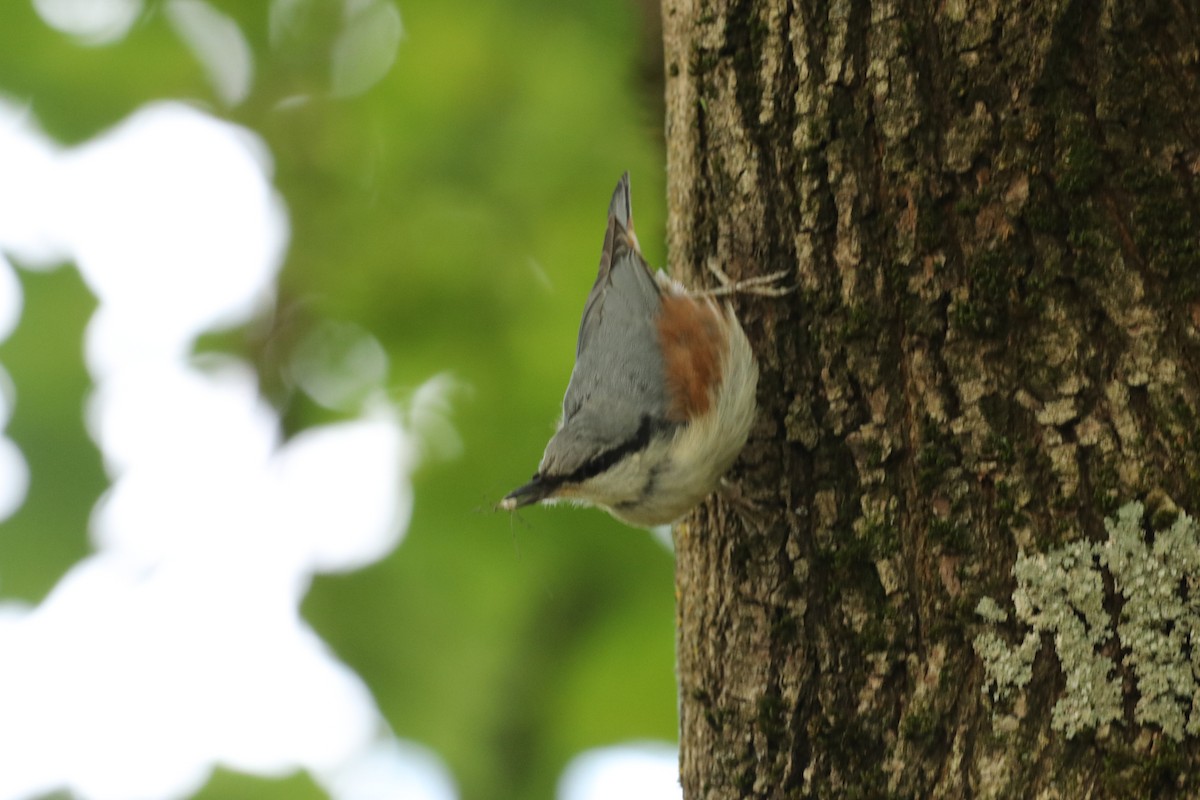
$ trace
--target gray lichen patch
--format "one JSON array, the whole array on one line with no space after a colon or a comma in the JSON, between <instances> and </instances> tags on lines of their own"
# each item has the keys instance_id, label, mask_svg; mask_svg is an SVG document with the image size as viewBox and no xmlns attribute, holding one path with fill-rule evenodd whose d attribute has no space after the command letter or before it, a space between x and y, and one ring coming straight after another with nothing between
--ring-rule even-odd
<instances>
[{"instance_id":1,"label":"gray lichen patch","mask_svg":"<svg viewBox=\"0 0 1200 800\"><path fill-rule=\"evenodd\" d=\"M992 698L996 701L1012 698L1014 692L1023 690L1032 678L1032 664L1037 651L1040 647L1040 636L1035 632L1029 632L1015 648L1010 646L993 631L988 630L978 635L974 641L974 649L984 662Z\"/></svg>"},{"instance_id":2,"label":"gray lichen patch","mask_svg":"<svg viewBox=\"0 0 1200 800\"><path fill-rule=\"evenodd\" d=\"M1045 634L1050 634L1066 681L1064 691L1052 710L1051 726L1071 739L1079 732L1125 722L1118 664L1101 649L1115 634L1123 654L1121 662L1137 678L1134 723L1157 726L1174 741L1200 731L1200 526L1181 511L1166 530L1146 531L1143 504L1135 502L1124 505L1113 518L1106 520L1107 540L1102 543L1075 541L1048 553L1019 556L1012 572L1018 583L1012 597L1016 620L1029 629L1014 647L995 630L1006 623L1009 614L991 598L982 598L975 611L988 625L974 640L974 649L984 663L986 690L997 703L1018 697L1031 679L1033 662ZM1122 599L1120 617L1115 621L1105 608L1105 571Z\"/></svg>"},{"instance_id":3,"label":"gray lichen patch","mask_svg":"<svg viewBox=\"0 0 1200 800\"><path fill-rule=\"evenodd\" d=\"M1195 520L1180 512L1169 529L1157 532L1151 545L1142 534L1142 504L1131 504L1120 509L1115 520L1105 520L1109 538L1100 553L1100 561L1112 574L1115 586L1125 598L1117 628L1124 652L1123 663L1135 670L1139 698L1134 712L1138 724L1157 723L1171 739L1182 739L1185 734L1200 735L1200 691L1196 682L1200 669L1200 600L1196 584L1200 577L1200 548Z\"/></svg>"},{"instance_id":4,"label":"gray lichen patch","mask_svg":"<svg viewBox=\"0 0 1200 800\"><path fill-rule=\"evenodd\" d=\"M995 600L985 595L978 603L975 610L976 614L988 622L995 623L1007 622L1008 617L1008 613L1002 609Z\"/></svg>"}]
</instances>

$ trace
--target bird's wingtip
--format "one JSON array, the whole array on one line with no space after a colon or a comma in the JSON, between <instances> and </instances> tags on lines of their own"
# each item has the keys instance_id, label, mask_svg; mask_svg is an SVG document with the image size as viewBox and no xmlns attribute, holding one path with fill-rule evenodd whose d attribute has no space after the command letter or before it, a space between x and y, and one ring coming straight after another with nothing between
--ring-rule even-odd
<instances>
[{"instance_id":1,"label":"bird's wingtip","mask_svg":"<svg viewBox=\"0 0 1200 800\"><path fill-rule=\"evenodd\" d=\"M628 170L622 174L614 190L609 209L609 216L620 222L623 227L632 230L632 218L631 197Z\"/></svg>"}]
</instances>

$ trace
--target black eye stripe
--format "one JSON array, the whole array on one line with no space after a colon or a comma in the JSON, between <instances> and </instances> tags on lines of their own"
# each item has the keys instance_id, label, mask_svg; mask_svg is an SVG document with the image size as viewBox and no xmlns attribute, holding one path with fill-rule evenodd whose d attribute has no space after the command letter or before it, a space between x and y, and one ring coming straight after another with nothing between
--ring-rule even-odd
<instances>
[{"instance_id":1,"label":"black eye stripe","mask_svg":"<svg viewBox=\"0 0 1200 800\"><path fill-rule=\"evenodd\" d=\"M638 429L632 437L624 442L597 455L570 473L561 476L545 475L538 476L539 480L549 487L554 487L567 483L579 483L604 472L628 455L644 449L655 433L673 431L678 424L663 420L656 420L645 414L641 419Z\"/></svg>"}]
</instances>

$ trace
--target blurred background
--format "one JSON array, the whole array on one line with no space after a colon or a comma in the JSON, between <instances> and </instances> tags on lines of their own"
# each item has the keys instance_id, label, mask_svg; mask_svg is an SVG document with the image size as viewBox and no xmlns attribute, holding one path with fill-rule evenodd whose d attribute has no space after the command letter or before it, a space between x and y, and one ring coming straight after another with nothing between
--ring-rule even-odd
<instances>
[{"instance_id":1,"label":"blurred background","mask_svg":"<svg viewBox=\"0 0 1200 800\"><path fill-rule=\"evenodd\" d=\"M671 797L676 720L671 555L661 536L628 528L596 511L561 508L495 513L494 503L535 471L570 374L580 313L598 262L609 195L622 170L630 170L639 238L652 264L663 264L664 171L660 34L655 0L12 0L0 9L0 709L0 764L45 763L0 787L0 797L390 798L409 779L413 798ZM171 745L202 725L208 733L156 781L129 778L139 764L175 762ZM275 751L234 749L236 731L273 739ZM315 708L344 713L343 694L362 703L357 717L327 724ZM243 668L259 672L245 701L232 692ZM388 777L401 761L429 779ZM305 729L294 752L275 733ZM296 616L285 637L270 626ZM65 619L91 632L84 644Z\"/></svg>"}]
</instances>

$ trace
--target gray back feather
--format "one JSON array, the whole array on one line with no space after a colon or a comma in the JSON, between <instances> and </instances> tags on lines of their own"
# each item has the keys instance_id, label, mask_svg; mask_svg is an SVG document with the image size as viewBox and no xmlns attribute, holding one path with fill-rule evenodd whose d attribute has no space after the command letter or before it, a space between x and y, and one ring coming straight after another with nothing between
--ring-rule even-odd
<instances>
[{"instance_id":1,"label":"gray back feather","mask_svg":"<svg viewBox=\"0 0 1200 800\"><path fill-rule=\"evenodd\" d=\"M579 332L575 366L564 398L562 425L547 446L538 474L544 477L566 477L586 466L588 462L633 440L646 423L659 424L665 419L668 399L656 321L661 305L661 291L637 248L633 234L628 172L619 181L610 204L606 234L597 279L587 299Z\"/></svg>"}]
</instances>

